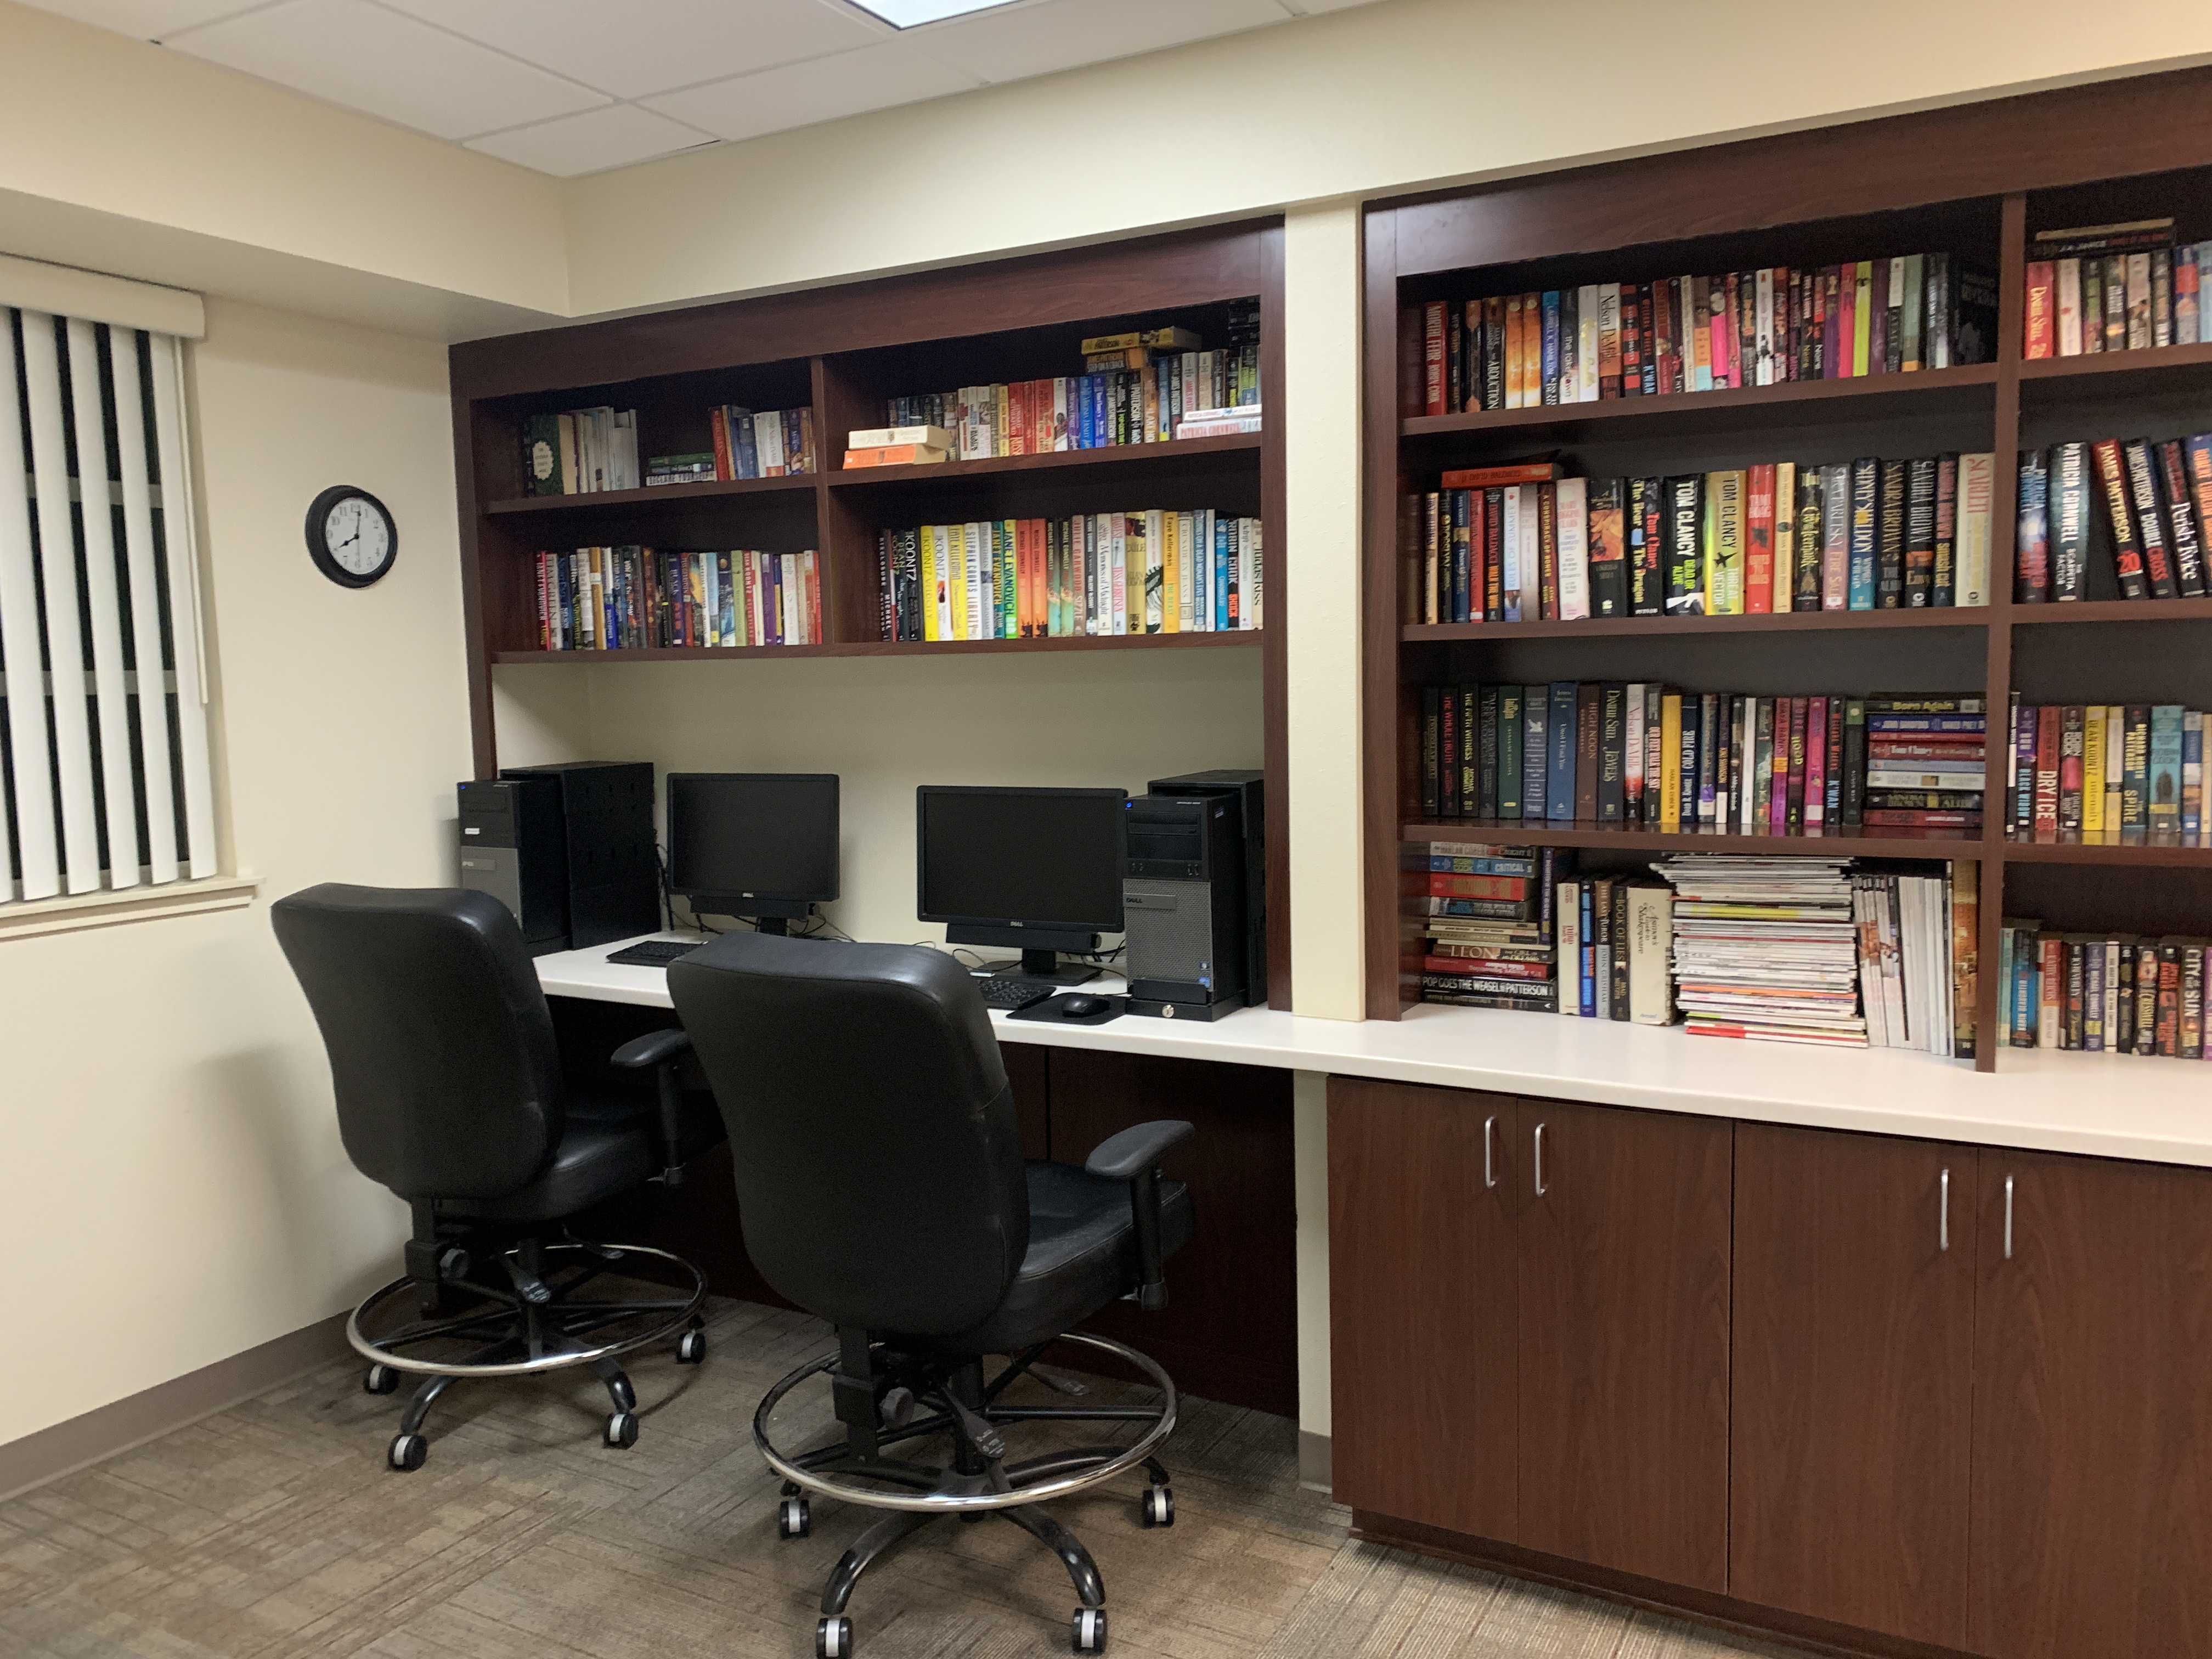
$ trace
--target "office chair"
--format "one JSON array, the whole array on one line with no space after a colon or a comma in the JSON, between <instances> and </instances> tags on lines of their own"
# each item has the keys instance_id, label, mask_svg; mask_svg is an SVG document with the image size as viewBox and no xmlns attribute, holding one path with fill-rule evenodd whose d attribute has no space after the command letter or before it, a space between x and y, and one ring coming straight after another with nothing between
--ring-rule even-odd
<instances>
[{"instance_id":1,"label":"office chair","mask_svg":"<svg viewBox=\"0 0 2212 1659\"><path fill-rule=\"evenodd\" d=\"M654 1076L653 1090L563 1079L549 1010L514 915L490 895L453 889L393 890L329 884L296 892L272 906L272 925L319 1026L331 1066L343 1142L355 1166L410 1204L413 1220L404 1276L368 1296L349 1320L348 1340L369 1363L362 1386L373 1395L395 1392L402 1372L422 1376L386 1455L392 1469L418 1470L428 1455L422 1426L433 1403L457 1378L533 1375L583 1364L600 1376L613 1404L602 1431L605 1444L628 1449L639 1437L635 1395L617 1357L678 1332L678 1362L702 1361L704 1279L682 1259L650 1247L611 1247L574 1238L562 1218L647 1180L680 1182L684 1164L724 1138L711 1097L681 1088L678 1067L689 1046L680 1030L647 1033L614 1052L616 1066ZM604 1278L634 1261L658 1263L689 1280L689 1290L656 1297ZM416 1316L394 1325L412 1296Z\"/></svg>"},{"instance_id":2,"label":"office chair","mask_svg":"<svg viewBox=\"0 0 2212 1659\"><path fill-rule=\"evenodd\" d=\"M1151 1478L1139 1514L1146 1527L1173 1522L1169 1472L1152 1455L1174 1428L1176 1395L1165 1371L1133 1349L1069 1328L1119 1297L1164 1307L1163 1262L1190 1237L1194 1204L1186 1186L1160 1176L1159 1161L1193 1133L1188 1122L1148 1122L1109 1138L1082 1166L1023 1159L1012 1092L980 993L970 976L941 952L898 945L836 945L731 933L672 965L669 987L730 1128L744 1243L754 1264L777 1292L836 1327L837 1350L785 1376L764 1397L754 1419L756 1446L783 1480L778 1532L787 1539L809 1532L808 1492L889 1511L842 1555L821 1596L817 1659L844 1659L854 1650L848 1604L858 1578L880 1554L937 1516L996 1515L1024 1528L1060 1558L1079 1596L1070 1632L1075 1652L1101 1652L1107 1638L1103 1584L1085 1546L1036 1504L1092 1486L1142 1462ZM1158 1403L1121 1407L1006 1406L1000 1396L1060 1340L1110 1353L1135 1366L1158 1386ZM802 1382L826 1372L842 1439L795 1455L774 1443L770 1423L779 1402ZM1085 1446L1010 1461L1001 1428L1035 1420L1145 1425L1129 1446ZM950 1468L892 1455L892 1447L941 1434L952 1441ZM985 1356L1007 1355L1008 1364L987 1382Z\"/></svg>"}]
</instances>

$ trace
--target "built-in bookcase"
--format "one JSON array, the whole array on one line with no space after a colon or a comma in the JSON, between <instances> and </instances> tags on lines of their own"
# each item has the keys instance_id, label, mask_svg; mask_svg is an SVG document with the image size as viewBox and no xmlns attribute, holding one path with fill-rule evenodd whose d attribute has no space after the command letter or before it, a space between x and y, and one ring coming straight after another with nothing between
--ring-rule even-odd
<instances>
[{"instance_id":1,"label":"built-in bookcase","mask_svg":"<svg viewBox=\"0 0 2212 1659\"><path fill-rule=\"evenodd\" d=\"M502 665L605 665L625 661L1181 649L1253 650L1262 657L1269 824L1270 987L1277 1006L1289 1006L1288 848L1284 738L1281 230L1271 221L467 343L451 350L475 759L479 776L497 770L490 690ZM1261 521L1263 627L1239 631L902 643L884 639L878 532L927 523L1202 507ZM1085 337L1176 325L1224 344L1233 303L1259 300L1264 430L1254 434L851 471L839 469L848 431L884 425L889 397L1079 373ZM663 550L817 550L823 641L801 646L544 651L539 639L536 556L539 552L631 544ZM544 497L526 491L521 431L528 416L599 404L637 411L639 458L712 452L710 410L720 404L811 410L819 470L813 474Z\"/></svg>"},{"instance_id":2,"label":"built-in bookcase","mask_svg":"<svg viewBox=\"0 0 2212 1659\"><path fill-rule=\"evenodd\" d=\"M1979 1069L2007 1063L1994 1044L2002 918L2032 915L2051 928L2212 936L2212 848L2013 840L2001 813L2008 702L2212 702L2212 599L2122 602L2094 550L2089 597L2070 605L2014 605L2012 586L2017 453L2067 440L2212 431L2212 344L2027 362L2022 349L2024 243L2035 229L2171 214L2181 240L2212 238L2212 132L2201 116L2212 80L2190 71L1723 147L1373 207L1366 216L1366 797L1369 1015L1394 1019L1418 997L1421 921L1401 872L1434 839L1575 846L1585 872L1637 870L1665 852L1841 853L1969 861L1980 866ZM1418 623L1400 502L1437 486L1440 471L1554 454L1572 475L1644 476L1945 451L1995 453L1990 605L1979 608L1443 624ZM1901 690L1983 695L1991 715L1984 829L1875 837L1670 834L1587 823L1424 820L1420 809L1419 690L1425 684L1560 680L1662 680L1687 688L1778 696ZM1917 251L1945 251L1997 274L2001 306L1994 361L1945 369L1493 411L1423 414L1419 319L1425 301L1772 266L1805 268ZM2116 1084L2138 1062L2111 1056Z\"/></svg>"}]
</instances>

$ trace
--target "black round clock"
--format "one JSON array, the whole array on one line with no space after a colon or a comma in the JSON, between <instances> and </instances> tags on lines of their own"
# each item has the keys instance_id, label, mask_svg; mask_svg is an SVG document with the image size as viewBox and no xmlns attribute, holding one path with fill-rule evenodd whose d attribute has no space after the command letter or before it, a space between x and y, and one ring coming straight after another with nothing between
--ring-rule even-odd
<instances>
[{"instance_id":1,"label":"black round clock","mask_svg":"<svg viewBox=\"0 0 2212 1659\"><path fill-rule=\"evenodd\" d=\"M355 486L341 485L325 489L314 498L307 511L304 532L308 550L315 566L332 581L351 589L369 586L389 572L396 557L397 533L390 512L376 497Z\"/></svg>"}]
</instances>

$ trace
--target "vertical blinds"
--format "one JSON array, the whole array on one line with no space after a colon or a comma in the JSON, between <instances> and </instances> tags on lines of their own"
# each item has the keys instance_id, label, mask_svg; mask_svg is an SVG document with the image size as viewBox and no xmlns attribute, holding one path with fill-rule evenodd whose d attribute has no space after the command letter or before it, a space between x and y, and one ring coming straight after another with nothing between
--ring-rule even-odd
<instances>
[{"instance_id":1,"label":"vertical blinds","mask_svg":"<svg viewBox=\"0 0 2212 1659\"><path fill-rule=\"evenodd\" d=\"M216 873L214 814L178 337L22 308L0 308L0 904L201 878Z\"/></svg>"}]
</instances>

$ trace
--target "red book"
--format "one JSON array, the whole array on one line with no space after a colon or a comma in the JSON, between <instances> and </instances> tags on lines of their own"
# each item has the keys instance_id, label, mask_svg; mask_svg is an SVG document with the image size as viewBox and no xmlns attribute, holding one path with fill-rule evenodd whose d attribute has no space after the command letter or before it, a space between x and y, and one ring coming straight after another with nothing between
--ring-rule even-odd
<instances>
[{"instance_id":1,"label":"red book","mask_svg":"<svg viewBox=\"0 0 2212 1659\"><path fill-rule=\"evenodd\" d=\"M1643 391L1643 354L1645 334L1642 310L1649 289L1641 284L1622 283L1620 291L1621 384L1622 396L1640 396Z\"/></svg>"},{"instance_id":2,"label":"red book","mask_svg":"<svg viewBox=\"0 0 2212 1659\"><path fill-rule=\"evenodd\" d=\"M2062 748L2063 707L2060 705L2047 705L2038 708L2033 796L2033 834L2038 841L2055 838L2057 827L2059 790L2059 766Z\"/></svg>"},{"instance_id":3,"label":"red book","mask_svg":"<svg viewBox=\"0 0 2212 1659\"><path fill-rule=\"evenodd\" d=\"M2026 266L2026 313L2024 356L2029 359L2049 358L2056 354L2056 317L2055 264L2050 261L2034 261Z\"/></svg>"},{"instance_id":4,"label":"red book","mask_svg":"<svg viewBox=\"0 0 2212 1659\"><path fill-rule=\"evenodd\" d=\"M1439 485L1444 489L1480 488L1551 482L1560 477L1561 467L1555 462L1526 462L1481 467L1456 469L1443 472Z\"/></svg>"},{"instance_id":5,"label":"red book","mask_svg":"<svg viewBox=\"0 0 2212 1659\"><path fill-rule=\"evenodd\" d=\"M719 406L710 411L710 428L717 481L732 481L735 476L732 462L726 420L724 409Z\"/></svg>"},{"instance_id":6,"label":"red book","mask_svg":"<svg viewBox=\"0 0 2212 1659\"><path fill-rule=\"evenodd\" d=\"M1472 491L1468 503L1469 544L1468 587L1469 621L1479 622L1488 619L1487 596L1488 588L1489 528L1483 490Z\"/></svg>"},{"instance_id":7,"label":"red book","mask_svg":"<svg viewBox=\"0 0 2212 1659\"><path fill-rule=\"evenodd\" d=\"M1984 817L1978 812L1912 809L1869 809L1863 812L1863 821L1869 825L1932 829L1979 829Z\"/></svg>"},{"instance_id":8,"label":"red book","mask_svg":"<svg viewBox=\"0 0 2212 1659\"><path fill-rule=\"evenodd\" d=\"M1424 415L1433 416L1448 413L1445 381L1447 349L1445 301L1431 301L1424 306L1423 337Z\"/></svg>"},{"instance_id":9,"label":"red book","mask_svg":"<svg viewBox=\"0 0 2212 1659\"><path fill-rule=\"evenodd\" d=\"M1764 463L1747 469L1747 483L1745 611L1748 614L1765 614L1773 610L1776 466Z\"/></svg>"},{"instance_id":10,"label":"red book","mask_svg":"<svg viewBox=\"0 0 2212 1659\"><path fill-rule=\"evenodd\" d=\"M1518 901L1527 896L1528 879L1524 878L1434 872L1430 875L1429 895L1433 897L1457 897Z\"/></svg>"},{"instance_id":11,"label":"red book","mask_svg":"<svg viewBox=\"0 0 2212 1659\"><path fill-rule=\"evenodd\" d=\"M1432 975L1469 975L1548 981L1553 976L1553 968L1550 963L1505 961L1453 957L1428 956L1424 958L1423 971Z\"/></svg>"}]
</instances>

